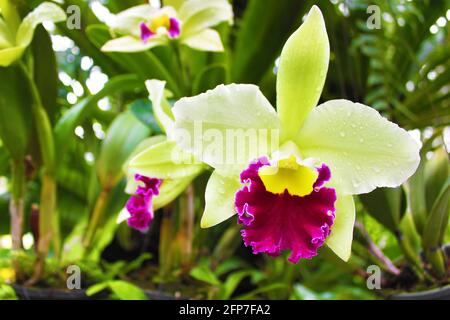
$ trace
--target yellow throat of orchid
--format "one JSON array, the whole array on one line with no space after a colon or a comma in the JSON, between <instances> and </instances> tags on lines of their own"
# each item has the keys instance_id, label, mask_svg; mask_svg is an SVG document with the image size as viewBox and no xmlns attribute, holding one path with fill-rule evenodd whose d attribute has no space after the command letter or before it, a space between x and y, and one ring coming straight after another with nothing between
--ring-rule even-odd
<instances>
[{"instance_id":1,"label":"yellow throat of orchid","mask_svg":"<svg viewBox=\"0 0 450 320\"><path fill-rule=\"evenodd\" d=\"M171 29L170 28L170 17L166 14L161 14L161 15L154 17L151 21L149 26L152 31L156 33L159 30L157 29L163 28L167 30Z\"/></svg>"},{"instance_id":2,"label":"yellow throat of orchid","mask_svg":"<svg viewBox=\"0 0 450 320\"><path fill-rule=\"evenodd\" d=\"M261 167L258 171L258 174L262 181L267 191L276 194L282 194L287 190L291 195L300 196L305 196L309 194L313 191L313 187L318 177L318 172L314 168L298 163L296 157L293 155L287 158L278 160L277 165L269 165Z\"/></svg>"}]
</instances>

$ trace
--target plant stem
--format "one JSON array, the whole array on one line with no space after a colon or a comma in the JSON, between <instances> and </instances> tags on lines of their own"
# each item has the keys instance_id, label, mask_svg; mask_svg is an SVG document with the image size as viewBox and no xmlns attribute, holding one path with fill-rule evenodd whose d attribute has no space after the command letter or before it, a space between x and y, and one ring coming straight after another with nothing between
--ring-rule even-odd
<instances>
[{"instance_id":1,"label":"plant stem","mask_svg":"<svg viewBox=\"0 0 450 320\"><path fill-rule=\"evenodd\" d=\"M185 66L182 59L181 53L180 46L179 42L173 40L172 45L172 46L175 56L176 67L178 70L177 74L179 75L179 84L184 96L189 96L191 93L190 82L188 76L187 77Z\"/></svg>"},{"instance_id":2,"label":"plant stem","mask_svg":"<svg viewBox=\"0 0 450 320\"><path fill-rule=\"evenodd\" d=\"M83 245L88 251L91 245L98 225L103 215L109 193L110 193L109 188L104 188L101 192L95 204L93 212L89 222L88 228L85 237L83 241Z\"/></svg>"},{"instance_id":3,"label":"plant stem","mask_svg":"<svg viewBox=\"0 0 450 320\"><path fill-rule=\"evenodd\" d=\"M364 238L367 244L369 252L374 256L381 262L382 262L385 267L387 271L394 275L399 275L400 271L388 257L384 255L384 254L380 248L375 244L369 234L365 228L359 221L355 222L355 228L356 228L360 231Z\"/></svg>"},{"instance_id":4,"label":"plant stem","mask_svg":"<svg viewBox=\"0 0 450 320\"><path fill-rule=\"evenodd\" d=\"M40 149L43 161L43 171L41 179L42 180L40 204L40 211L39 226L40 234L38 246L38 256L33 277L30 281L33 282L38 281L43 272L45 259L50 248L50 243L52 238L56 257L59 257L60 251L59 226L59 221L56 210L56 196L57 187L55 177L55 155L53 134L50 122L46 111L42 104L39 92L34 81L32 74L27 68L25 64L21 61L20 66L28 82L32 97L32 111L37 132Z\"/></svg>"},{"instance_id":5,"label":"plant stem","mask_svg":"<svg viewBox=\"0 0 450 320\"><path fill-rule=\"evenodd\" d=\"M187 188L180 200L179 220L180 222L180 241L181 263L184 270L189 270L192 258L193 226L194 228L194 189L192 184L187 187Z\"/></svg>"},{"instance_id":6,"label":"plant stem","mask_svg":"<svg viewBox=\"0 0 450 320\"><path fill-rule=\"evenodd\" d=\"M12 198L10 202L11 227L12 241L12 250L18 250L22 249L23 218L24 216L24 204L25 182L25 172L24 163L21 161L12 161Z\"/></svg>"},{"instance_id":7,"label":"plant stem","mask_svg":"<svg viewBox=\"0 0 450 320\"><path fill-rule=\"evenodd\" d=\"M24 161L12 161L12 197L10 201L9 208L11 220L12 249L13 255L12 263L18 280L22 274L19 262L14 254L22 249L22 237L23 231L24 209L25 180L26 182Z\"/></svg>"}]
</instances>

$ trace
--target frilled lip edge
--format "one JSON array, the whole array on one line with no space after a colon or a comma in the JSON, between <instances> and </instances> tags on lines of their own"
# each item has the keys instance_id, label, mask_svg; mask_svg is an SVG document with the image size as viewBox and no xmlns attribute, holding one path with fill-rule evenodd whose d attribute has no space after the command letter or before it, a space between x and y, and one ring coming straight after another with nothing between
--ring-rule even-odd
<instances>
[{"instance_id":1,"label":"frilled lip edge","mask_svg":"<svg viewBox=\"0 0 450 320\"><path fill-rule=\"evenodd\" d=\"M126 210L130 213L130 217L127 219L127 223L130 227L143 232L147 232L153 219L152 199L159 194L159 188L163 180L148 177L137 174L135 176L135 180L143 183L143 186L138 186L136 191L133 196L131 196L126 205Z\"/></svg>"},{"instance_id":2,"label":"frilled lip edge","mask_svg":"<svg viewBox=\"0 0 450 320\"><path fill-rule=\"evenodd\" d=\"M178 19L172 17L168 20L170 25L168 30L167 31L170 38L175 38L179 37L181 32L180 23ZM140 25L140 37L142 42L147 43L148 40L156 35L157 33L149 28L145 22L141 22Z\"/></svg>"},{"instance_id":3,"label":"frilled lip edge","mask_svg":"<svg viewBox=\"0 0 450 320\"><path fill-rule=\"evenodd\" d=\"M291 250L288 260L293 263L297 263L301 258L309 259L317 255L317 250L324 244L325 240L330 234L335 217L335 209L336 193L334 189L323 186L331 177L330 169L324 164L317 168L319 174L311 194L302 197L290 195L286 190L283 194L274 194L267 191L258 174L258 169L270 163L265 156L251 163L241 174L241 181L244 185L235 195L235 206L238 213L238 223L243 225L242 235L245 246L251 246L254 254L265 253L271 256L279 256L283 250Z\"/></svg>"}]
</instances>

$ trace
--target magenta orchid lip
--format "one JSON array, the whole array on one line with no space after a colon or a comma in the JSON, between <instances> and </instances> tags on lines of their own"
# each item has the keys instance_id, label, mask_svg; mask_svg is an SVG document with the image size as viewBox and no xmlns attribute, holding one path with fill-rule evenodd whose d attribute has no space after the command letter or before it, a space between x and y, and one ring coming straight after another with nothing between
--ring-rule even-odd
<instances>
[{"instance_id":1,"label":"magenta orchid lip","mask_svg":"<svg viewBox=\"0 0 450 320\"><path fill-rule=\"evenodd\" d=\"M138 174L135 175L135 180L144 184L143 186L139 185L137 188L135 193L129 199L126 205L126 208L130 215L130 216L127 220L128 225L133 228L142 232L147 232L153 219L152 199L159 194L159 188L163 180L148 177Z\"/></svg>"},{"instance_id":2,"label":"magenta orchid lip","mask_svg":"<svg viewBox=\"0 0 450 320\"><path fill-rule=\"evenodd\" d=\"M330 179L331 175L329 168L324 164L320 167L316 168L318 172L318 177L314 184L314 190L309 194L303 197L292 195L286 190L281 194L275 194L267 191L258 173L258 169L268 165L268 160L265 156L251 163L240 175L241 182L245 185L236 193L235 200L236 211L238 212L238 223L243 225L241 232L245 245L252 247L254 254L261 253L266 253L271 256L278 256L283 250L291 250L288 260L293 263L297 263L301 258L309 259L317 255L317 250L324 244L326 239L330 234L335 217L336 191L332 188L323 187L325 183Z\"/></svg>"}]
</instances>

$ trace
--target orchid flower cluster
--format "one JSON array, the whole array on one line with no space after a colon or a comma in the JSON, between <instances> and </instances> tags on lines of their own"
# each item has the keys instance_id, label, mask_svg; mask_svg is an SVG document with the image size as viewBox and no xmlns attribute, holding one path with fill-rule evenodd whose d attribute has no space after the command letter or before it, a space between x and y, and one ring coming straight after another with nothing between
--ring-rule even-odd
<instances>
[{"instance_id":1,"label":"orchid flower cluster","mask_svg":"<svg viewBox=\"0 0 450 320\"><path fill-rule=\"evenodd\" d=\"M206 51L223 51L223 45L219 34L213 27L223 22L232 23L233 19L232 7L227 0L186 0L177 5L178 1L164 1L172 4L158 9L148 4L136 6L119 13L115 16L110 26L112 33L120 36L109 41L101 49L107 52L133 52L144 51L157 46L166 45L171 41L178 41L182 44L197 50Z\"/></svg>"},{"instance_id":2,"label":"orchid flower cluster","mask_svg":"<svg viewBox=\"0 0 450 320\"><path fill-rule=\"evenodd\" d=\"M5 67L10 65L21 58L26 49L30 44L33 38L34 31L38 25L44 22L59 22L66 19L66 14L61 8L54 4L49 2L44 2L37 7L31 12L21 21L19 16L16 10L8 0L0 0L0 66Z\"/></svg>"},{"instance_id":3,"label":"orchid flower cluster","mask_svg":"<svg viewBox=\"0 0 450 320\"><path fill-rule=\"evenodd\" d=\"M250 246L255 254L260 253L277 256L286 250L290 251L289 261L296 263L303 258L309 259L317 255L317 250L325 244L346 262L350 257L355 217L354 195L370 192L378 187L398 187L416 171L420 160L418 144L406 131L384 118L375 110L362 104L342 99L328 101L317 106L325 81L329 63L330 49L325 23L321 11L314 5L301 27L287 40L280 57L277 78L277 111L255 85L243 84L220 85L214 89L193 97L182 98L171 108L167 101L163 82L155 80L147 82L156 115L167 134L160 142L143 148L128 162L127 171L142 184L129 189L133 195L127 205L128 224L138 229L146 230L153 213L150 199L162 196L165 183L176 181L178 185L184 186L206 167L214 168L205 191L205 208L201 222L202 228L211 227L237 214L237 222L242 226L241 235L246 246ZM181 188L171 194L172 199Z\"/></svg>"}]
</instances>

